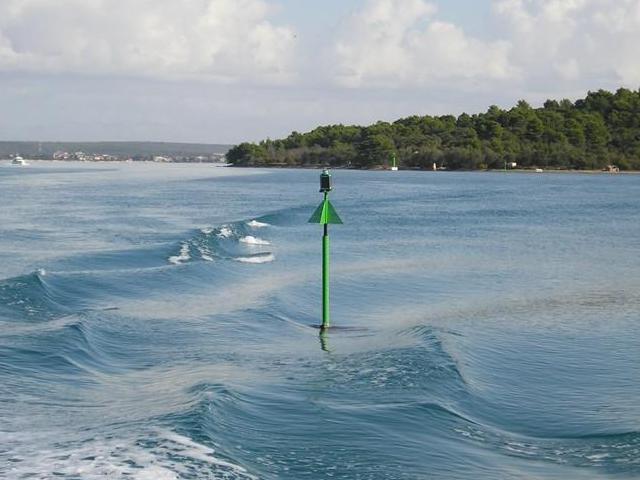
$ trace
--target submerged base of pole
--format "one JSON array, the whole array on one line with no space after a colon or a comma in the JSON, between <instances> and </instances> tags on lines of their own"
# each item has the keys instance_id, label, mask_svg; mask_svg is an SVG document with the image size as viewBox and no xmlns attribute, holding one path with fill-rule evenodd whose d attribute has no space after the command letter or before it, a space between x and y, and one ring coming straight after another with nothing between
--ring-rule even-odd
<instances>
[{"instance_id":1,"label":"submerged base of pole","mask_svg":"<svg viewBox=\"0 0 640 480\"><path fill-rule=\"evenodd\" d=\"M352 326L338 326L332 325L327 327L323 327L323 325L313 324L308 326L310 327L319 330L321 334L325 332L334 332L338 331L347 332L358 332L367 331L370 329L366 327Z\"/></svg>"}]
</instances>

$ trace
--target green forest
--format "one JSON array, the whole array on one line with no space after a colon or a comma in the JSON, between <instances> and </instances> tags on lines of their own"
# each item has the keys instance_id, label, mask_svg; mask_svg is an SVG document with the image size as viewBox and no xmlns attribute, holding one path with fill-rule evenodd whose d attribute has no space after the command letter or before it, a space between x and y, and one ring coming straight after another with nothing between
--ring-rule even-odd
<instances>
[{"instance_id":1,"label":"green forest","mask_svg":"<svg viewBox=\"0 0 640 480\"><path fill-rule=\"evenodd\" d=\"M268 139L257 143L241 143L227 152L227 161L237 166L322 166L364 168L377 168L388 166L394 155L400 168L431 169L434 163L440 168L454 170L497 169L513 162L523 168L578 169L601 169L613 163L622 170L640 170L640 92L621 88L614 93L603 90L588 93L586 97L573 102L569 100L547 100L541 108L532 108L524 99L508 110L491 105L485 113L435 116L412 116L392 122L378 122L369 126L335 125L321 126L307 133L292 132L287 138L275 140Z\"/></svg>"}]
</instances>

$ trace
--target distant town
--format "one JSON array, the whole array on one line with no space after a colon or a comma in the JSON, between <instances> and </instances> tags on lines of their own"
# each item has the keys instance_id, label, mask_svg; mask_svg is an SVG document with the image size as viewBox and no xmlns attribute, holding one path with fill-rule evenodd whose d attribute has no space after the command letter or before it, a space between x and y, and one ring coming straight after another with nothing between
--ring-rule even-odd
<instances>
[{"instance_id":1,"label":"distant town","mask_svg":"<svg viewBox=\"0 0 640 480\"><path fill-rule=\"evenodd\" d=\"M224 163L230 145L170 143L164 142L86 142L82 143L64 142L0 142L0 158L13 160L18 159L93 162L136 161L149 161L161 163Z\"/></svg>"},{"instance_id":2,"label":"distant town","mask_svg":"<svg viewBox=\"0 0 640 480\"><path fill-rule=\"evenodd\" d=\"M79 161L86 162L134 161L150 161L162 163L225 163L225 154L215 153L194 156L186 155L117 155L101 153L88 153L80 151L76 152L57 151L50 155L41 154L37 155L30 155L29 158L35 160ZM10 159L21 156L17 154L8 156Z\"/></svg>"}]
</instances>

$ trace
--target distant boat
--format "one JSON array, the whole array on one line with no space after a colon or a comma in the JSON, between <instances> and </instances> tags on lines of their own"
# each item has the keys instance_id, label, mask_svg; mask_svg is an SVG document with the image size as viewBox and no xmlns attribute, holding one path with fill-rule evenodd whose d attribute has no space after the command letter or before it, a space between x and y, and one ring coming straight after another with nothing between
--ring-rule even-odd
<instances>
[{"instance_id":1,"label":"distant boat","mask_svg":"<svg viewBox=\"0 0 640 480\"><path fill-rule=\"evenodd\" d=\"M14 157L11 163L12 165L25 166L29 165L29 163L21 157L19 156L15 156L17 157Z\"/></svg>"},{"instance_id":2,"label":"distant boat","mask_svg":"<svg viewBox=\"0 0 640 480\"><path fill-rule=\"evenodd\" d=\"M536 168L535 171L537 173L543 173L544 170L540 168Z\"/></svg>"}]
</instances>

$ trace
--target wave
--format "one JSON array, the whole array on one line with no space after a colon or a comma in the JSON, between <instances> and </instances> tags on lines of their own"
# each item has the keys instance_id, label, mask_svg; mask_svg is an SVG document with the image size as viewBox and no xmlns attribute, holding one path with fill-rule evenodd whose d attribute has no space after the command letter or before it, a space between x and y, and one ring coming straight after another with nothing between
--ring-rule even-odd
<instances>
[{"instance_id":1,"label":"wave","mask_svg":"<svg viewBox=\"0 0 640 480\"><path fill-rule=\"evenodd\" d=\"M255 219L248 222L247 223L248 226L252 228L262 228L270 226L271 225L265 222L261 222Z\"/></svg>"},{"instance_id":2,"label":"wave","mask_svg":"<svg viewBox=\"0 0 640 480\"><path fill-rule=\"evenodd\" d=\"M191 478L196 471L198 478L223 478L233 480L252 480L257 478L241 466L218 455L215 449L174 431L159 429L141 432L136 435L127 434L122 436L116 434L100 436L81 441L57 441L54 448L11 448L13 444L34 446L31 442L9 436L7 448L12 455L12 461L0 467L0 474L7 474L14 478L24 478L28 477L47 478L61 476L65 478L101 479L106 478L129 478L141 480L174 480L180 478Z\"/></svg>"},{"instance_id":3,"label":"wave","mask_svg":"<svg viewBox=\"0 0 640 480\"><path fill-rule=\"evenodd\" d=\"M14 319L34 321L41 321L70 314L73 310L66 305L64 293L59 291L45 280L47 274L45 270L40 269L29 274L0 281L0 319Z\"/></svg>"},{"instance_id":4,"label":"wave","mask_svg":"<svg viewBox=\"0 0 640 480\"><path fill-rule=\"evenodd\" d=\"M636 471L640 464L640 458L638 454L640 447L640 436L637 432L617 435L596 435L577 438L541 438L525 436L495 428L485 424L469 424L455 427L453 431L467 442L471 442L488 450L501 453L507 456L531 460L544 460L545 462L582 468L601 468L609 471L626 472Z\"/></svg>"},{"instance_id":5,"label":"wave","mask_svg":"<svg viewBox=\"0 0 640 480\"><path fill-rule=\"evenodd\" d=\"M156 281L164 270L194 262L232 261L247 264L263 264L275 261L275 254L270 250L271 242L262 235L258 237L253 234L257 224L268 234L268 224L256 219L251 221L244 220L195 230L192 236L178 242L171 251L169 245L158 243L144 248L102 252L86 252L56 260L51 264L25 275L0 280L0 322L5 332L27 331L16 327L57 321L63 326L75 316L91 309L100 309L118 302L125 298L137 299L142 295L149 295L150 290L167 288L168 283ZM173 282L173 286L189 279L178 279Z\"/></svg>"},{"instance_id":6,"label":"wave","mask_svg":"<svg viewBox=\"0 0 640 480\"><path fill-rule=\"evenodd\" d=\"M271 243L258 237L254 237L254 236L249 235L239 239L239 242L251 245L270 245Z\"/></svg>"},{"instance_id":7,"label":"wave","mask_svg":"<svg viewBox=\"0 0 640 480\"><path fill-rule=\"evenodd\" d=\"M177 265L198 261L212 262L216 260L231 260L246 263L266 263L271 262L276 258L271 251L259 251L263 247L267 247L272 245L271 241L254 235L253 230L257 228L263 229L271 225L255 219L250 221L242 221L225 224L216 227L210 226L202 228L195 233L191 238L181 241L176 252L169 256L167 260L170 264Z\"/></svg>"},{"instance_id":8,"label":"wave","mask_svg":"<svg viewBox=\"0 0 640 480\"><path fill-rule=\"evenodd\" d=\"M479 395L475 388L473 379L466 376L462 365L466 363L458 349L451 345L449 340L458 333L426 325L416 325L411 327L396 331L396 335L413 339L416 343L406 351L413 353L425 347L429 353L421 360L420 373L414 379L407 375L412 371L398 360L404 357L400 350L394 351L395 368L402 368L404 383L410 377L411 387L421 380L429 382L428 390L435 395L434 399L421 403L401 405L402 409L415 413L416 408L423 408L430 411L439 410L451 417L455 417L453 431L465 441L492 452L528 460L537 460L580 468L599 468L620 472L636 471L640 464L640 432L633 430L607 433L563 434L546 433L539 436L535 430L524 431L521 425L506 420L495 401ZM387 385L393 377L385 372L383 378ZM370 365L376 362L372 359L362 363ZM432 362L427 361L433 355Z\"/></svg>"},{"instance_id":9,"label":"wave","mask_svg":"<svg viewBox=\"0 0 640 480\"><path fill-rule=\"evenodd\" d=\"M249 222L249 226L255 228L260 228L259 225L281 227L306 224L310 214L317 206L317 204L313 203L312 204L300 205L283 209L268 213L256 218Z\"/></svg>"},{"instance_id":10,"label":"wave","mask_svg":"<svg viewBox=\"0 0 640 480\"><path fill-rule=\"evenodd\" d=\"M181 246L180 251L178 255L169 257L168 261L173 264L178 265L187 261L191 259L190 252L190 248L188 243L183 243Z\"/></svg>"},{"instance_id":11,"label":"wave","mask_svg":"<svg viewBox=\"0 0 640 480\"><path fill-rule=\"evenodd\" d=\"M259 254L250 256L242 257L238 257L234 259L237 261L243 263L249 263L258 264L267 263L271 262L275 260L275 256L271 253L265 254Z\"/></svg>"},{"instance_id":12,"label":"wave","mask_svg":"<svg viewBox=\"0 0 640 480\"><path fill-rule=\"evenodd\" d=\"M229 227L225 226L224 226L218 231L217 236L223 238L227 238L231 237L233 232L232 231ZM213 229L210 231L213 232Z\"/></svg>"},{"instance_id":13,"label":"wave","mask_svg":"<svg viewBox=\"0 0 640 480\"><path fill-rule=\"evenodd\" d=\"M267 231L271 228L277 227L306 224L308 217L309 211L313 210L313 206L304 205L280 210L247 220L242 220L215 226L208 226L198 229L193 236L180 242L175 248L174 253L168 256L167 260L170 264L177 265L199 261L212 262L216 260L231 260L243 263L267 263L275 260L275 255L270 250L259 251L259 247L268 247L272 245L271 239L255 236L256 230Z\"/></svg>"}]
</instances>

